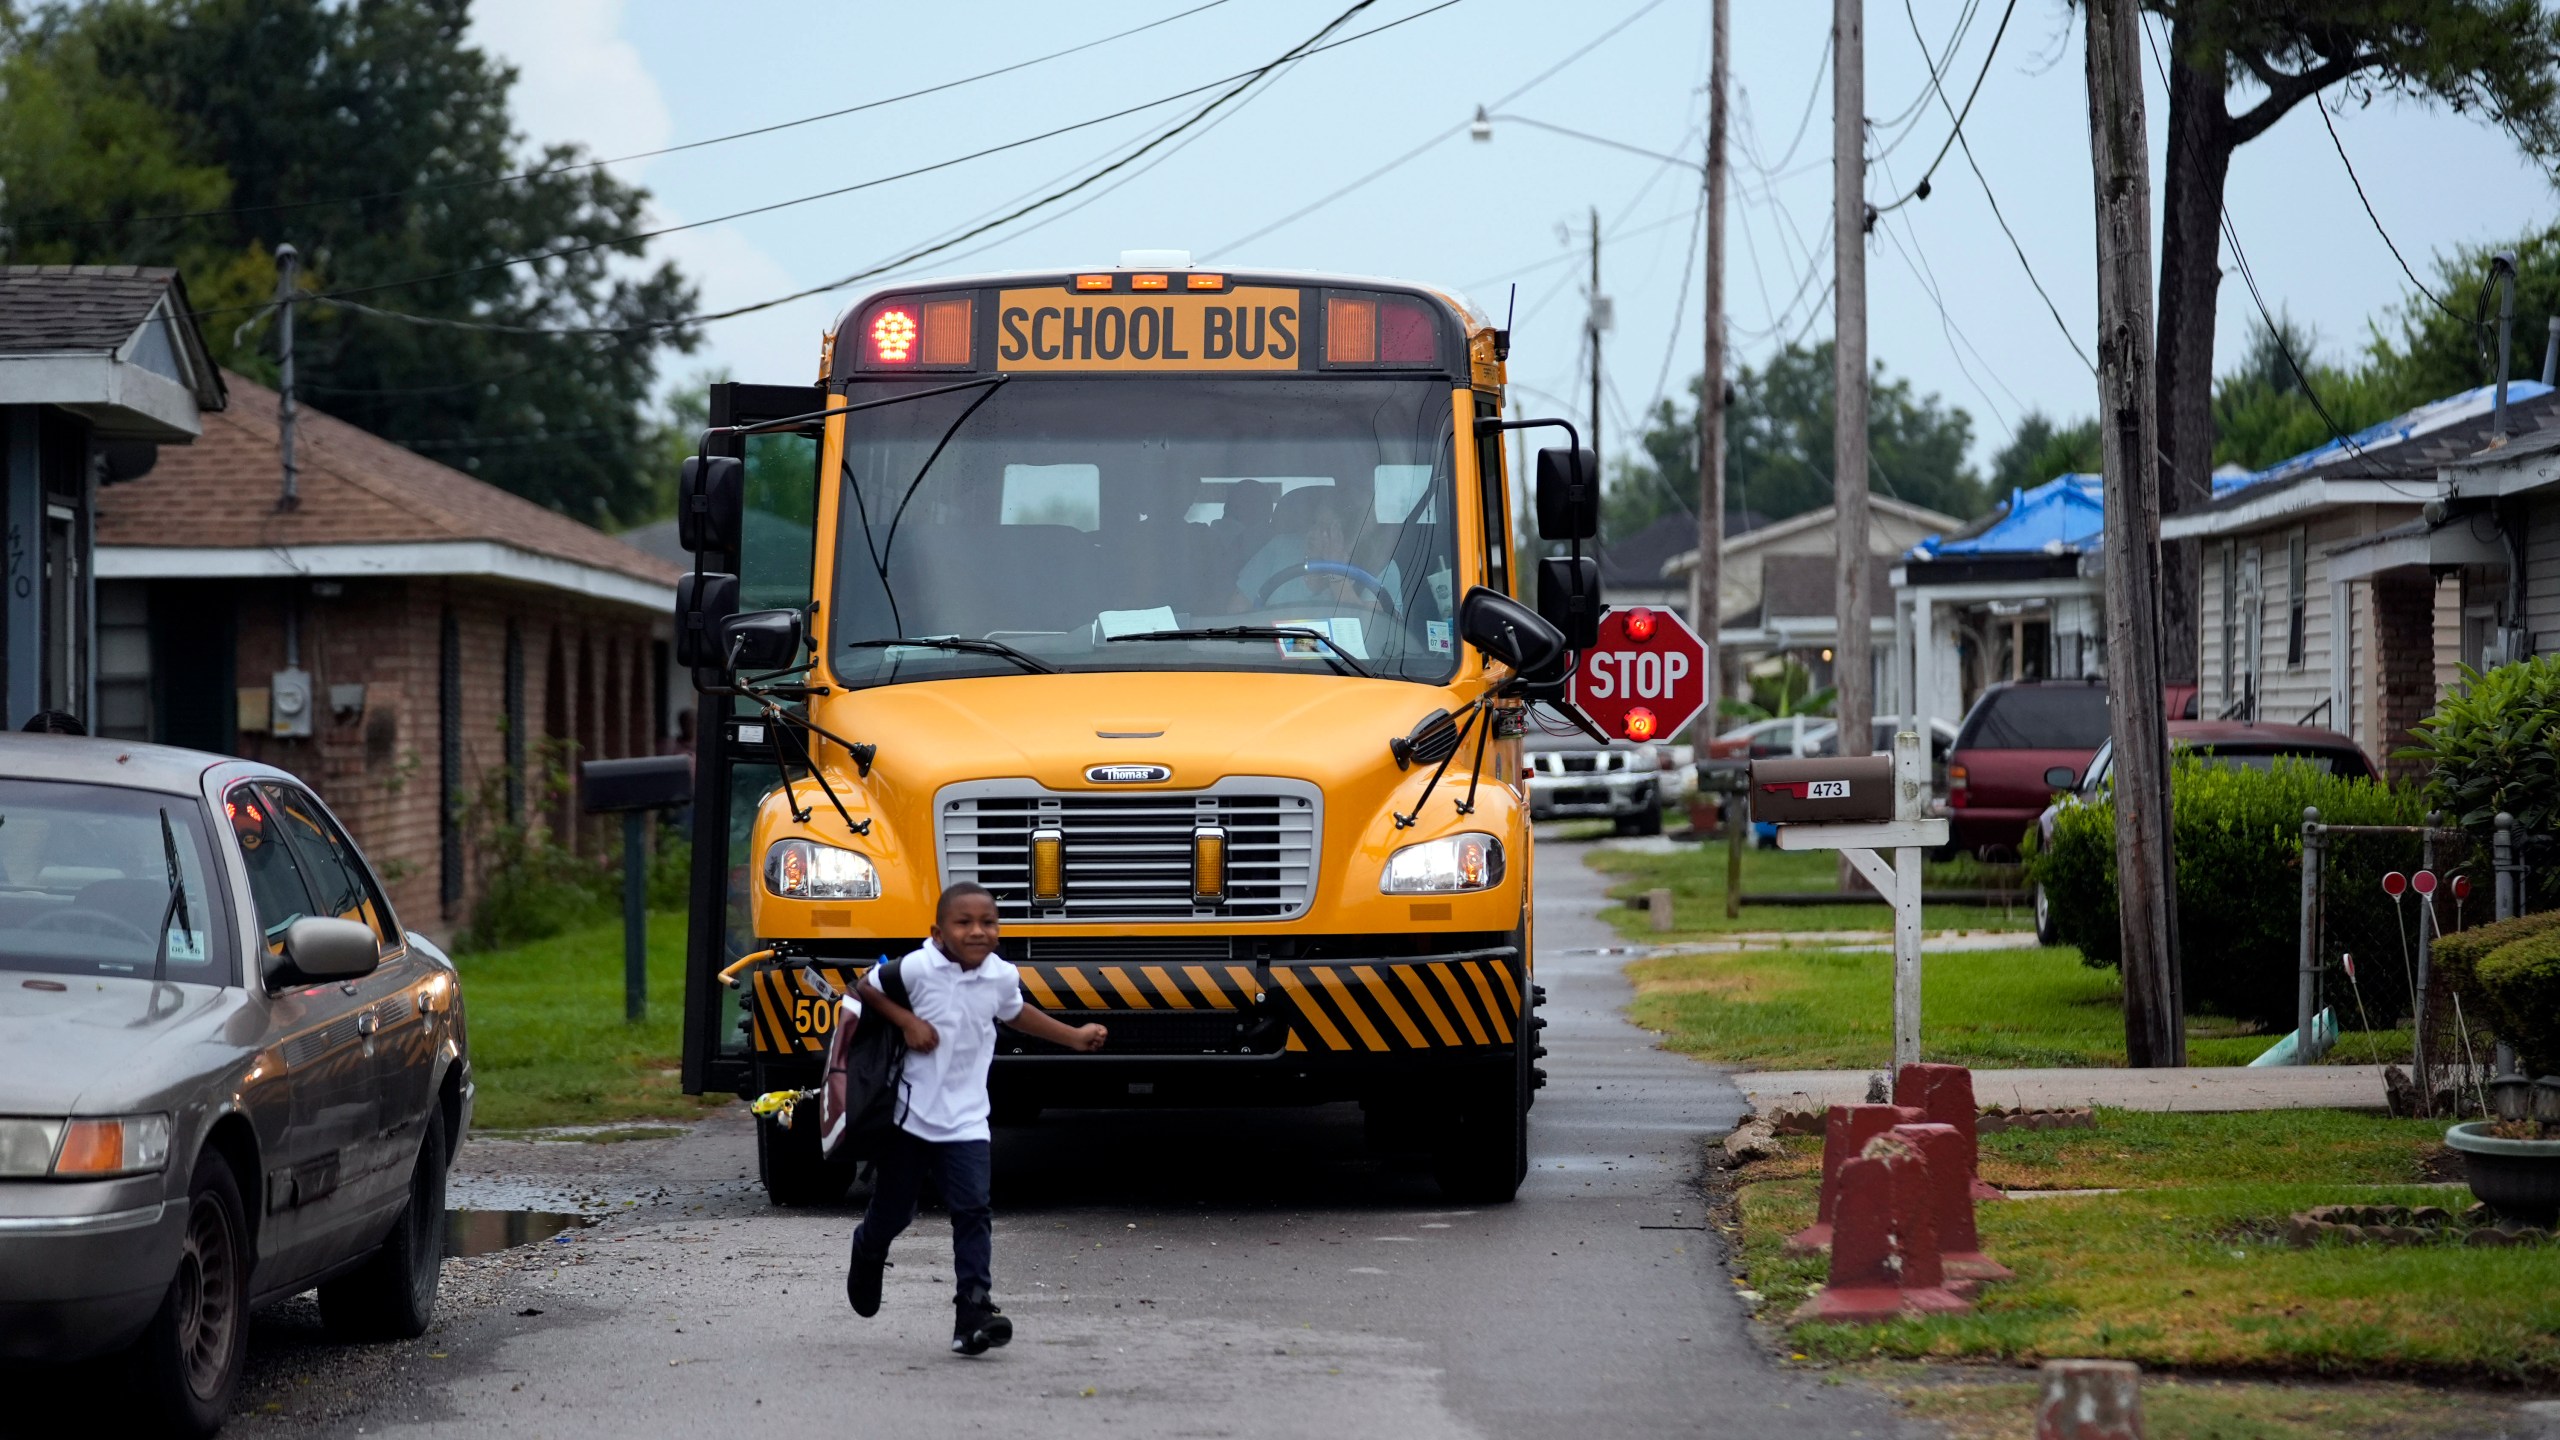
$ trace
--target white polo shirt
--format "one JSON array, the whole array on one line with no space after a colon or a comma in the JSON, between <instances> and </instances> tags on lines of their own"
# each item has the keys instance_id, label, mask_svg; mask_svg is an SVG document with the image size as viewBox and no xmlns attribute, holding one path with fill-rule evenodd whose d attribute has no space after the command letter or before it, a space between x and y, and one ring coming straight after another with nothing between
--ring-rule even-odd
<instances>
[{"instance_id":1,"label":"white polo shirt","mask_svg":"<svg viewBox=\"0 0 2560 1440\"><path fill-rule=\"evenodd\" d=\"M964 969L929 940L897 961L911 1011L935 1028L940 1041L931 1052L908 1052L904 1062L905 1092L898 1125L908 1133L931 1143L990 1139L987 1080L996 1045L995 1026L1018 1016L1024 1003L1016 966L992 953L974 970Z\"/></svg>"}]
</instances>

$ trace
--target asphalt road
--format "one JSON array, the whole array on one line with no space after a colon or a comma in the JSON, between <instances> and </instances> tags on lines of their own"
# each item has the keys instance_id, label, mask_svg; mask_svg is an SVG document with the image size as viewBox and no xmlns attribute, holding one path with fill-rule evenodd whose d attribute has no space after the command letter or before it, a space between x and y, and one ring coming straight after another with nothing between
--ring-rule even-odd
<instances>
[{"instance_id":1,"label":"asphalt road","mask_svg":"<svg viewBox=\"0 0 2560 1440\"><path fill-rule=\"evenodd\" d=\"M882 1314L865 1322L847 1308L841 1281L853 1211L774 1211L753 1185L753 1134L734 1111L677 1139L615 1146L482 1145L467 1153L458 1194L587 1200L615 1211L593 1230L456 1266L457 1301L425 1341L355 1352L329 1346L308 1314L266 1319L236 1435L547 1436L939 1434L1485 1437L1879 1437L1912 1433L1873 1392L1774 1366L1748 1330L1696 1187L1707 1145L1742 1113L1742 1097L1722 1075L1657 1049L1620 1015L1628 992L1578 846L1546 844L1538 857L1538 976L1549 990L1549 1083L1532 1115L1534 1173L1514 1205L1453 1210L1439 1199L1423 1165L1364 1154L1357 1111L1060 1113L996 1141L997 1296L1019 1327L1012 1347L975 1360L951 1355L948 1228L929 1212L898 1245Z\"/></svg>"}]
</instances>

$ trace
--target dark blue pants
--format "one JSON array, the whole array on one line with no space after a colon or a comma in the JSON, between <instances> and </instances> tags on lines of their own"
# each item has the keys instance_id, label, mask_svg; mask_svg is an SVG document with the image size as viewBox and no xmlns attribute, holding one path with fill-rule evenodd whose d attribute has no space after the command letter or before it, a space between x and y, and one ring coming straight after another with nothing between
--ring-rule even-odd
<instances>
[{"instance_id":1,"label":"dark blue pants","mask_svg":"<svg viewBox=\"0 0 2560 1440\"><path fill-rule=\"evenodd\" d=\"M900 1130L875 1164L875 1184L868 1208L852 1243L862 1253L885 1258L891 1243L914 1218L923 1179L929 1171L936 1179L953 1231L957 1289L991 1291L991 1148L988 1140L929 1142Z\"/></svg>"}]
</instances>

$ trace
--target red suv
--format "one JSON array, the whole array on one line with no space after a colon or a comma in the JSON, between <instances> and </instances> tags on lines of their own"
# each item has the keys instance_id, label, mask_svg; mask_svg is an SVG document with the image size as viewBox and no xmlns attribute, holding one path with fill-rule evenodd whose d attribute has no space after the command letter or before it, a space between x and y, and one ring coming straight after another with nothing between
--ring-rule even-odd
<instances>
[{"instance_id":1,"label":"red suv","mask_svg":"<svg viewBox=\"0 0 2560 1440\"><path fill-rule=\"evenodd\" d=\"M2111 733L2106 688L2099 680L2013 681L1991 686L1979 697L1959 728L1946 769L1951 846L1978 854L2013 853L2057 789L2047 780L2047 771L2063 766L2078 778Z\"/></svg>"}]
</instances>

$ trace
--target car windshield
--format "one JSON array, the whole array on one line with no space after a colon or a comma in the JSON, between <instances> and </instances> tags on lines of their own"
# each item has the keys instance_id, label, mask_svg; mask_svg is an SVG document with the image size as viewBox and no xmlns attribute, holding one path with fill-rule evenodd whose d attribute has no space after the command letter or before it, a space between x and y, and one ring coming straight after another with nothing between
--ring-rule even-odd
<instances>
[{"instance_id":1,"label":"car windshield","mask_svg":"<svg viewBox=\"0 0 2560 1440\"><path fill-rule=\"evenodd\" d=\"M2085 685L2027 686L1990 692L1983 697L1965 721L1956 743L1956 749L2093 750L2108 738L2110 725L2104 689Z\"/></svg>"},{"instance_id":2,"label":"car windshield","mask_svg":"<svg viewBox=\"0 0 2560 1440\"><path fill-rule=\"evenodd\" d=\"M1386 677L1437 682L1455 673L1456 523L1452 475L1453 408L1446 382L1408 379L1147 379L1026 378L864 411L848 418L844 470L837 479L836 580L826 627L834 676L849 686L1040 670L1251 670L1329 673L1358 666ZM1239 627L1316 632L1137 641L1143 633ZM935 386L929 382L855 383L846 396L854 404ZM935 639L998 644L889 644Z\"/></svg>"},{"instance_id":3,"label":"car windshield","mask_svg":"<svg viewBox=\"0 0 2560 1440\"><path fill-rule=\"evenodd\" d=\"M229 984L231 959L207 895L209 860L199 803L186 797L105 786L17 779L0 781L0 969L89 976L149 977L166 915L166 978L194 983ZM172 856L184 895L180 906L170 906Z\"/></svg>"}]
</instances>

